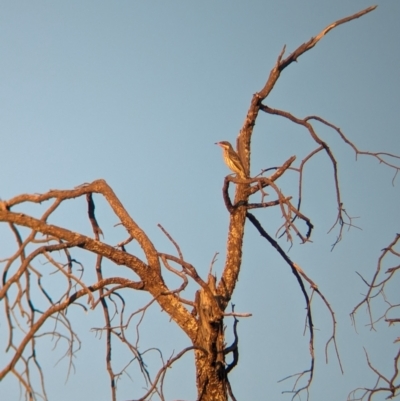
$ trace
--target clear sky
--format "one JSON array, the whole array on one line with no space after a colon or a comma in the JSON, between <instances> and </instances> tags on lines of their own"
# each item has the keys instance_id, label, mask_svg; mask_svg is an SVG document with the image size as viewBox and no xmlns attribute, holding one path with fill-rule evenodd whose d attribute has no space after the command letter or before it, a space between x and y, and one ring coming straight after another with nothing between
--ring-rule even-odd
<instances>
[{"instance_id":1,"label":"clear sky","mask_svg":"<svg viewBox=\"0 0 400 401\"><path fill-rule=\"evenodd\" d=\"M290 52L332 22L374 4L366 1L333 1L309 0L203 2L163 1L0 1L0 197L4 200L21 193L40 193L52 189L68 189L102 177L110 184L132 216L148 234L160 251L174 252L156 225L160 222L179 243L186 258L205 277L215 251L220 253L215 269L218 276L224 263L228 217L221 195L222 180L228 172L215 141L235 141L254 93L262 88L284 44ZM357 334L348 315L367 290L355 271L371 278L381 251L399 231L399 178L392 187L393 171L371 158L361 156L356 164L353 152L331 131L317 127L337 156L343 199L349 215L358 216L357 224L362 230L352 229L333 252L329 252L337 232L327 233L336 218L331 164L321 154L306 169L304 211L316 225L312 244L293 246L289 256L309 274L332 304L338 324L338 345L345 373L341 375L332 347L328 349L329 365L325 364L324 346L331 333L330 317L321 302L315 299L316 353L316 373L310 395L312 400L345 400L349 392L357 386L373 386L376 377L365 366L364 345L376 367L389 374L392 370L396 328L387 329L383 322L378 324L379 332L368 331L365 309L359 315ZM382 0L374 12L330 32L317 46L285 70L266 104L272 107L284 109L300 117L316 114L338 125L360 149L400 153L399 127L400 83L400 1ZM240 361L230 377L237 400L291 400L291 396L280 392L291 389L291 383L278 380L309 367L308 336L303 336L305 304L293 275L277 254L249 225L246 231L243 267L233 300L237 311L253 313L253 317L239 321ZM49 378L47 389L51 401L111 399L104 364L104 342L89 328L102 326L95 313L76 316L84 346L66 383L67 367L65 360L56 364L63 352L44 346L41 360ZM313 147L307 133L276 118L261 114L253 135L252 176L264 168L282 164L290 155L297 154L297 163ZM162 347L166 358L189 343L156 307L149 315L142 337L142 347ZM188 355L167 375L167 399L195 399L195 381L192 359ZM75 201L74 207L58 214L55 222L89 235L84 202ZM125 237L105 203L96 197L96 210L101 227L107 232L105 240L113 245ZM119 400L138 398L144 385L135 375L120 382ZM256 213L273 235L279 227L279 212L270 210ZM9 378L0 384L0 398L9 401L19 400L18 388ZM11 252L6 229L1 229L0 259ZM116 351L116 363L122 365L127 351ZM4 324L0 324L0 341L5 342ZM1 369L10 357L0 356ZM154 356L149 368L155 368L159 362ZM296 194L296 187L286 187L287 193ZM289 245L282 239L281 245L288 251ZM231 322L227 320L227 332L231 332Z\"/></svg>"}]
</instances>

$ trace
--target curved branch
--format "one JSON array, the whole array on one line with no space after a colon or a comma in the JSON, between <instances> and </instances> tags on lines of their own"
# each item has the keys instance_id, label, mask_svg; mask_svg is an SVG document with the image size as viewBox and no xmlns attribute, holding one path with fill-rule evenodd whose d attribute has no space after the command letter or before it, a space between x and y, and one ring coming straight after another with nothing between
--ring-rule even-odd
<instances>
[{"instance_id":1,"label":"curved branch","mask_svg":"<svg viewBox=\"0 0 400 401\"><path fill-rule=\"evenodd\" d=\"M309 345L311 360L311 365L309 369L293 376L297 376L296 384L301 377L306 373L310 374L308 382L305 386L293 391L294 393L294 397L302 391L308 391L310 387L313 377L315 364L314 345L314 331L311 310L311 300L305 288L302 277L309 283L311 287L321 298L330 312L333 324L332 334L326 345L327 348L331 341L333 341L336 354L338 358L339 364L342 371L342 367L336 343L336 322L333 311L323 294L319 291L318 287L306 274L298 265L291 260L279 245L264 229L255 216L248 212L247 213L247 217L259 232L277 251L290 267L298 282L306 302L307 308L307 314L308 328L310 335ZM326 352L326 358L327 356L327 350Z\"/></svg>"},{"instance_id":2,"label":"curved branch","mask_svg":"<svg viewBox=\"0 0 400 401\"><path fill-rule=\"evenodd\" d=\"M40 328L47 320L50 317L56 313L64 310L78 299L87 294L87 289L83 289L76 292L58 304L54 305L44 312L36 322L32 324L30 329L21 342L9 364L0 372L0 380L4 378L5 375L13 369L20 358L25 348ZM106 279L91 286L86 287L92 292L97 291L107 285L112 283L119 282L117 283L125 282L127 287L139 288L141 284L132 282L130 280L124 279L113 278L111 279Z\"/></svg>"},{"instance_id":3,"label":"curved branch","mask_svg":"<svg viewBox=\"0 0 400 401\"><path fill-rule=\"evenodd\" d=\"M204 349L200 347L196 346L189 346L180 352L174 357L169 359L165 365L160 369L155 378L150 388L144 396L139 399L130 401L145 401L148 396L153 392L157 385L159 380L160 380L162 374L175 362L179 359L187 352L193 350L197 350L203 352L204 354L208 354L208 352Z\"/></svg>"},{"instance_id":4,"label":"curved branch","mask_svg":"<svg viewBox=\"0 0 400 401\"><path fill-rule=\"evenodd\" d=\"M176 295L170 293L163 281L157 270L150 268L138 258L126 252L121 251L99 241L94 240L88 237L54 225L47 224L39 220L21 213L14 213L4 209L0 211L0 220L27 227L44 234L56 237L68 242L78 243L78 246L110 260L119 265L123 265L131 269L140 277L144 284L144 289L148 291L155 297L160 305L178 324L191 338L195 338L197 329L197 324L193 316L182 305Z\"/></svg>"}]
</instances>

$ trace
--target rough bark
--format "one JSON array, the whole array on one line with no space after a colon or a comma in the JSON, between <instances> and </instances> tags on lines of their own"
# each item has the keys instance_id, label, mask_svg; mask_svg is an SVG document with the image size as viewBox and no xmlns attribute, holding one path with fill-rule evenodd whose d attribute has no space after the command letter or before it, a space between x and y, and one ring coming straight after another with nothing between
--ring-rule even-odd
<instances>
[{"instance_id":1,"label":"rough bark","mask_svg":"<svg viewBox=\"0 0 400 401\"><path fill-rule=\"evenodd\" d=\"M208 288L199 290L196 295L196 305L198 317L198 331L194 346L195 345L203 349L208 353L196 351L195 359L196 367L196 381L198 392L198 400L205 401L223 401L227 400L227 383L225 370L224 351L224 343L223 316L215 287L215 277L209 274L208 283Z\"/></svg>"}]
</instances>

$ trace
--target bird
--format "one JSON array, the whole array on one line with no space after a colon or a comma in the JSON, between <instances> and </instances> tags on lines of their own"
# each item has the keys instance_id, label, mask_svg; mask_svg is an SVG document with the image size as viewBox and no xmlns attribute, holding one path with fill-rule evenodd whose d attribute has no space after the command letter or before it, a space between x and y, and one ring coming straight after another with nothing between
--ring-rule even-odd
<instances>
[{"instance_id":1,"label":"bird","mask_svg":"<svg viewBox=\"0 0 400 401\"><path fill-rule=\"evenodd\" d=\"M221 142L214 143L219 146L223 149L223 158L225 163L231 171L237 174L240 178L244 179L248 178L244 167L239 156L234 150L232 146L229 142L225 141L221 141Z\"/></svg>"}]
</instances>

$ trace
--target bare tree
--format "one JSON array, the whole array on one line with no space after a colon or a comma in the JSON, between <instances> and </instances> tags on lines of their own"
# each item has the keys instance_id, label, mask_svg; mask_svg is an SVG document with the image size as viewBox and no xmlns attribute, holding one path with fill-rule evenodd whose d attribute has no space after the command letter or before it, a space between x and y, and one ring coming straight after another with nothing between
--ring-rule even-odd
<instances>
[{"instance_id":1,"label":"bare tree","mask_svg":"<svg viewBox=\"0 0 400 401\"><path fill-rule=\"evenodd\" d=\"M137 364L148 386L139 400L158 398L165 400L163 387L168 368L188 352L194 352L198 401L235 399L228 375L238 363L238 318L249 316L236 311L230 303L241 270L245 222L249 222L286 262L296 279L304 297L310 353L310 366L294 376L296 380L292 392L293 398L309 391L314 376L314 334L312 301L315 296L321 299L332 319L332 332L325 348L333 347L340 361L336 340L336 323L334 313L327 299L304 269L294 262L254 215L252 209L275 208L283 218L277 234L292 243L297 239L302 243L310 241L313 228L312 219L301 212L303 175L306 164L319 153L324 153L332 165L338 217L333 228L338 230L335 245L342 239L344 227L353 227L353 221L344 208L339 185L338 164L329 144L320 138L314 126L316 122L331 128L357 155L368 155L398 172L398 156L382 152L374 153L359 150L338 127L318 116L297 117L286 111L272 108L265 103L282 71L315 45L332 29L373 11L376 7L371 7L333 23L287 56L283 48L263 88L254 95L236 143L237 151L242 164L239 175L224 177L223 198L230 217L227 241L227 256L221 277L217 278L212 272L213 262L207 277L201 277L195 266L186 260L180 247L167 230L159 227L175 248L175 255L160 251L143 229L138 225L110 187L103 179L68 190L51 190L47 193L20 195L0 203L0 221L8 224L15 241L15 250L2 261L2 285L0 291L8 327L6 350L9 358L1 367L0 379L13 374L23 388L27 400L47 399L44 376L37 351L38 338L50 336L68 344L67 356L73 369L73 357L80 347L79 328L74 325L67 312L72 306L79 306L86 311L101 308L104 320L103 327L96 329L104 335L107 349L105 365L110 381L112 399L117 400L117 381L133 362ZM268 168L255 177L250 177L251 141L255 124L260 112L279 116L304 128L314 142L315 148L296 165L296 156L291 156L279 166ZM138 348L140 326L148 308L157 303L186 335L191 345L165 361L161 354L162 366L154 376L145 364L146 352ZM55 213L69 200L86 196L93 238L50 223ZM95 215L94 193L104 198L126 232L126 240L114 245L106 243ZM389 268L387 280L378 281L382 258L388 253L400 256L395 250L399 235L383 253L365 300L355 308L354 313L365 302L370 309L370 302L377 295L385 296L384 288L399 266ZM380 379L373 389L364 389L361 399L378 391L387 391L393 396L398 394L398 353L393 378L387 380L368 362ZM113 349L117 344L125 347L132 357L128 365L117 371L113 363ZM284 193L278 185L279 179L289 172L298 174L297 194ZM134 311L126 301L129 290L150 294L150 301ZM226 316L233 316L234 343L226 345L224 321ZM27 204L40 204L51 202L41 215L20 213ZM76 255L83 251L96 255L95 266L84 266ZM399 318L390 316L397 306L384 299L389 306L383 317L390 324L398 322ZM177 289L166 285L166 275L172 275L181 281ZM189 286L194 284L198 287L193 299L186 298ZM104 260L116 265L111 274L105 273ZM233 183L235 187L234 200L230 197L229 188ZM48 279L52 275L57 281L57 286L49 284ZM272 200L266 200L266 187ZM135 335L128 329L136 325ZM96 277L92 283L85 277ZM37 374L41 383L37 387ZM87 300L89 308L82 301Z\"/></svg>"},{"instance_id":2,"label":"bare tree","mask_svg":"<svg viewBox=\"0 0 400 401\"><path fill-rule=\"evenodd\" d=\"M358 273L367 287L367 291L364 297L354 308L351 315L355 325L355 314L364 304L368 312L370 329L376 331L376 324L383 319L389 326L400 323L399 309L400 305L396 296L398 293L398 284L395 279L400 269L398 262L400 255L399 248L400 238L400 234L396 234L394 239L386 248L382 249L380 257L379 257L376 270L370 282L369 282ZM391 370L391 376L387 377L374 366L369 357L367 350L364 349L368 366L373 371L376 376L376 382L372 387L357 388L349 395L349 399L354 400L370 400L375 395L379 393L384 393L389 399L398 396L400 387L400 377L399 373L400 365L400 348L394 356L393 361L393 370ZM379 301L384 301L376 309L382 312L373 313L373 304ZM394 343L400 343L400 336L394 339ZM385 272L383 270L385 265L389 265Z\"/></svg>"}]
</instances>

